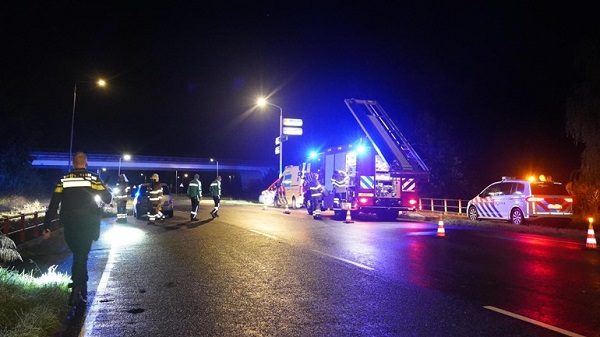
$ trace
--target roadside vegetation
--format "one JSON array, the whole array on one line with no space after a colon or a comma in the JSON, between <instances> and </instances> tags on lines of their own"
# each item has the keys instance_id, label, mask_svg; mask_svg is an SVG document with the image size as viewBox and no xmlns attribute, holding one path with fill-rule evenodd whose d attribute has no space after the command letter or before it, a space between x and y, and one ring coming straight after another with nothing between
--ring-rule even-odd
<instances>
[{"instance_id":1,"label":"roadside vegetation","mask_svg":"<svg viewBox=\"0 0 600 337\"><path fill-rule=\"evenodd\" d=\"M50 268L47 272L36 277L33 271L27 272L14 269L11 264L22 260L15 244L10 238L0 234L0 296L2 300L0 308L0 336L9 337L35 337L52 336L63 330L67 313L69 308L66 304L69 290L67 286L70 280L69 276L55 271L56 266Z\"/></svg>"},{"instance_id":2,"label":"roadside vegetation","mask_svg":"<svg viewBox=\"0 0 600 337\"><path fill-rule=\"evenodd\" d=\"M0 296L3 300L0 309L0 335L6 337L34 337L53 336L64 330L65 320L69 310L67 305L69 276L59 273L51 269L40 277L34 277L33 275L0 267Z\"/></svg>"}]
</instances>

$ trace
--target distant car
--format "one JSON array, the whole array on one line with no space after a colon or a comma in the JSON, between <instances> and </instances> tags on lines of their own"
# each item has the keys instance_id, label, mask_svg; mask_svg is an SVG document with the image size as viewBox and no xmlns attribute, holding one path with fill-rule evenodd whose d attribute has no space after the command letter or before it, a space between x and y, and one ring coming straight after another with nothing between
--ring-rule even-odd
<instances>
[{"instance_id":1,"label":"distant car","mask_svg":"<svg viewBox=\"0 0 600 337\"><path fill-rule=\"evenodd\" d=\"M573 198L568 193L564 185L558 182L546 181L530 181L504 177L501 181L492 183L468 203L467 208L468 217L472 220L487 219L495 219L506 220L514 224L522 224L526 221L543 218L570 218L573 214Z\"/></svg>"},{"instance_id":2,"label":"distant car","mask_svg":"<svg viewBox=\"0 0 600 337\"><path fill-rule=\"evenodd\" d=\"M134 195L133 207L133 211L135 218L140 219L146 216L147 213L151 206L150 201L148 197L148 193L151 187L151 183L145 183L139 185ZM163 197L162 212L166 217L173 218L173 197L167 184L161 183L163 191Z\"/></svg>"}]
</instances>

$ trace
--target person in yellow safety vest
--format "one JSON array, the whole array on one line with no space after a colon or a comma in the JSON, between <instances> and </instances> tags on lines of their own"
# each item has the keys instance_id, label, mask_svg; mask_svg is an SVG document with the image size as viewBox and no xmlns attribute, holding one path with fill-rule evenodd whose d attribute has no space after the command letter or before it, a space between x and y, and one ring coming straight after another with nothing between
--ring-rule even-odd
<instances>
[{"instance_id":1,"label":"person in yellow safety vest","mask_svg":"<svg viewBox=\"0 0 600 337\"><path fill-rule=\"evenodd\" d=\"M321 219L321 202L323 195L324 190L323 186L319 182L319 173L308 173L305 180L309 189L309 193L311 202L311 206L313 209L313 219Z\"/></svg>"},{"instance_id":2,"label":"person in yellow safety vest","mask_svg":"<svg viewBox=\"0 0 600 337\"><path fill-rule=\"evenodd\" d=\"M156 219L163 221L165 217L162 212L162 202L163 192L162 185L159 181L159 177L156 173L151 176L151 183L149 187L148 197L150 204L150 208L147 215L148 215L149 223L155 223Z\"/></svg>"},{"instance_id":3,"label":"person in yellow safety vest","mask_svg":"<svg viewBox=\"0 0 600 337\"><path fill-rule=\"evenodd\" d=\"M115 197L117 205L117 222L127 222L127 211L126 206L128 197L130 192L130 188L128 180L125 174L120 174L119 178L119 182L117 184L117 192Z\"/></svg>"},{"instance_id":4,"label":"person in yellow safety vest","mask_svg":"<svg viewBox=\"0 0 600 337\"><path fill-rule=\"evenodd\" d=\"M331 180L334 192L334 197L333 201L334 207L341 207L341 202L347 201L347 190L349 186L349 178L346 172L342 170L335 170Z\"/></svg>"}]
</instances>

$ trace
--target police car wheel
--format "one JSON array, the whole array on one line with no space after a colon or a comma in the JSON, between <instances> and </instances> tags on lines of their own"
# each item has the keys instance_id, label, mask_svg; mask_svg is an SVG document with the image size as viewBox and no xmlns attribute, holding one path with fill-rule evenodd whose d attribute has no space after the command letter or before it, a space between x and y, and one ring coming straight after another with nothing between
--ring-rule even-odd
<instances>
[{"instance_id":1,"label":"police car wheel","mask_svg":"<svg viewBox=\"0 0 600 337\"><path fill-rule=\"evenodd\" d=\"M474 221L479 220L477 209L473 206L471 206L468 211L468 216L470 220Z\"/></svg>"},{"instance_id":2,"label":"police car wheel","mask_svg":"<svg viewBox=\"0 0 600 337\"><path fill-rule=\"evenodd\" d=\"M510 218L510 222L514 224L520 225L524 223L524 219L523 212L518 208L513 208L515 209L511 210Z\"/></svg>"}]
</instances>

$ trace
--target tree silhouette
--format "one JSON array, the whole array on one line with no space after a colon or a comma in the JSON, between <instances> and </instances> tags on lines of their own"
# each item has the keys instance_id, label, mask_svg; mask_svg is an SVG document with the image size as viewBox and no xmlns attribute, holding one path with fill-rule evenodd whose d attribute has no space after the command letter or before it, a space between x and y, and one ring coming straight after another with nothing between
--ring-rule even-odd
<instances>
[{"instance_id":1,"label":"tree silhouette","mask_svg":"<svg viewBox=\"0 0 600 337\"><path fill-rule=\"evenodd\" d=\"M573 138L575 144L580 144L584 146L581 156L581 169L573 175L568 187L576 197L577 209L581 213L597 215L600 204L600 46L597 41L584 41L579 45L575 58L575 67L581 77L580 81L576 84L567 98L566 109L566 131L568 136Z\"/></svg>"}]
</instances>

